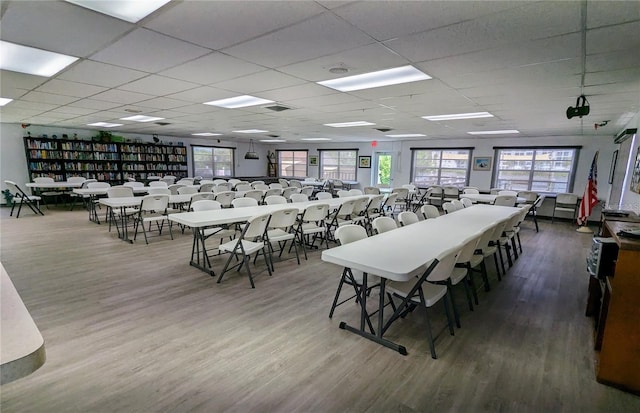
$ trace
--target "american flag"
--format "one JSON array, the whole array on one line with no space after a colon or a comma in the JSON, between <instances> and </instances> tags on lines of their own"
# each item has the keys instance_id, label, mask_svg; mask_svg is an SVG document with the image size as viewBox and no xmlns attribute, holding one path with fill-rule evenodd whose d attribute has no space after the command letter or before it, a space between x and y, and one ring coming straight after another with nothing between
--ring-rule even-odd
<instances>
[{"instance_id":1,"label":"american flag","mask_svg":"<svg viewBox=\"0 0 640 413\"><path fill-rule=\"evenodd\" d=\"M580 205L577 221L578 225L586 225L587 220L591 213L594 206L598 204L597 189L597 166L598 152L596 152L591 166L587 184Z\"/></svg>"}]
</instances>

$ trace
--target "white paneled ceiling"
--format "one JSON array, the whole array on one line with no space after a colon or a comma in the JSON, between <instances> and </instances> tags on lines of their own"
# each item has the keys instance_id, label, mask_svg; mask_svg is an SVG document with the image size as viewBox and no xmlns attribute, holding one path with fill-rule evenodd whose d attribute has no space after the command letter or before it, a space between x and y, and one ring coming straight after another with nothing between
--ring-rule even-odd
<instances>
[{"instance_id":1,"label":"white paneled ceiling","mask_svg":"<svg viewBox=\"0 0 640 413\"><path fill-rule=\"evenodd\" d=\"M640 1L171 1L135 25L64 1L8 1L1 2L0 38L4 41L79 57L75 63L50 78L7 71L0 71L0 96L15 99L0 109L1 121L88 129L87 123L102 121L125 124L110 131L185 136L199 132L218 132L225 139L261 139L273 134L292 142L311 137L326 137L338 142L394 140L385 134L422 133L429 139L468 138L471 130L519 129L521 137L529 139L544 136L615 135L621 120L640 109ZM413 64L434 79L343 93L321 86L315 82ZM202 103L247 94L276 102L272 104L236 109L223 109ZM490 111L496 117L459 121L428 122L424 115ZM591 105L591 113L585 118L566 119L565 112L583 92ZM165 118L166 125L119 120L134 113ZM365 120L376 125L351 128L331 128L322 124ZM251 128L269 130L262 135L237 134L232 131ZM274 104L290 108L279 113L266 108ZM593 124L607 120L609 125L595 130ZM333 68L345 69L345 74L329 72Z\"/></svg>"}]
</instances>

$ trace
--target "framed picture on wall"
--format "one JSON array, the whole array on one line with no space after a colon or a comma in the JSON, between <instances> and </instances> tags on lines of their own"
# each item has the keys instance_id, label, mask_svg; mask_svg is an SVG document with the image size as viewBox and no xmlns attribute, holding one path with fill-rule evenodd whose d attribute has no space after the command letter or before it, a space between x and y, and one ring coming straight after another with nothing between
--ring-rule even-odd
<instances>
[{"instance_id":1,"label":"framed picture on wall","mask_svg":"<svg viewBox=\"0 0 640 413\"><path fill-rule=\"evenodd\" d=\"M308 165L311 166L318 166L319 162L319 158L318 155L309 155L308 158Z\"/></svg>"},{"instance_id":2,"label":"framed picture on wall","mask_svg":"<svg viewBox=\"0 0 640 413\"><path fill-rule=\"evenodd\" d=\"M359 168L371 168L371 156L359 156L358 159L358 164Z\"/></svg>"},{"instance_id":3,"label":"framed picture on wall","mask_svg":"<svg viewBox=\"0 0 640 413\"><path fill-rule=\"evenodd\" d=\"M613 184L614 176L615 171L618 157L618 150L617 150L615 151L614 151L610 168L609 180L608 181L609 184Z\"/></svg>"},{"instance_id":4,"label":"framed picture on wall","mask_svg":"<svg viewBox=\"0 0 640 413\"><path fill-rule=\"evenodd\" d=\"M632 173L630 188L631 191L638 193L640 193L640 146L636 151L636 156Z\"/></svg>"},{"instance_id":5,"label":"framed picture on wall","mask_svg":"<svg viewBox=\"0 0 640 413\"><path fill-rule=\"evenodd\" d=\"M491 165L492 157L474 157L473 162L473 170L478 171L490 171L491 169Z\"/></svg>"}]
</instances>

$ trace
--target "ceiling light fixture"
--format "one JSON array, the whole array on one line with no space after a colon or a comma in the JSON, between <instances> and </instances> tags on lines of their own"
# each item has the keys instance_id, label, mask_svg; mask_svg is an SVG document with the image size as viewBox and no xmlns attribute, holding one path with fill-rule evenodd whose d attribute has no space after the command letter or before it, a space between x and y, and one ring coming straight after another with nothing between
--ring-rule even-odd
<instances>
[{"instance_id":1,"label":"ceiling light fixture","mask_svg":"<svg viewBox=\"0 0 640 413\"><path fill-rule=\"evenodd\" d=\"M468 134L475 135L489 135L510 134L517 134L521 133L517 130L496 130L492 131L475 131L467 132Z\"/></svg>"},{"instance_id":2,"label":"ceiling light fixture","mask_svg":"<svg viewBox=\"0 0 640 413\"><path fill-rule=\"evenodd\" d=\"M306 141L329 141L332 139L328 138L302 138L299 140Z\"/></svg>"},{"instance_id":3,"label":"ceiling light fixture","mask_svg":"<svg viewBox=\"0 0 640 413\"><path fill-rule=\"evenodd\" d=\"M286 140L282 139L263 139L258 141L268 143L273 143L286 142Z\"/></svg>"},{"instance_id":4,"label":"ceiling light fixture","mask_svg":"<svg viewBox=\"0 0 640 413\"><path fill-rule=\"evenodd\" d=\"M0 107L5 105L11 102L14 99L6 98L0 98Z\"/></svg>"},{"instance_id":5,"label":"ceiling light fixture","mask_svg":"<svg viewBox=\"0 0 640 413\"><path fill-rule=\"evenodd\" d=\"M0 40L0 69L46 77L50 77L56 74L77 60L77 57L70 56L16 44Z\"/></svg>"},{"instance_id":6,"label":"ceiling light fixture","mask_svg":"<svg viewBox=\"0 0 640 413\"><path fill-rule=\"evenodd\" d=\"M250 140L249 150L248 150L244 156L244 159L253 160L257 160L259 159L259 155L255 152L253 144L253 140Z\"/></svg>"},{"instance_id":7,"label":"ceiling light fixture","mask_svg":"<svg viewBox=\"0 0 640 413\"><path fill-rule=\"evenodd\" d=\"M123 124L112 123L104 122L95 122L97 123L88 124L86 125L91 126L102 127L109 128L114 127L123 126Z\"/></svg>"},{"instance_id":8,"label":"ceiling light fixture","mask_svg":"<svg viewBox=\"0 0 640 413\"><path fill-rule=\"evenodd\" d=\"M486 118L495 116L488 112L477 112L473 113L468 113L450 114L444 115L422 116L422 118L431 121L435 121L456 120L467 119Z\"/></svg>"},{"instance_id":9,"label":"ceiling light fixture","mask_svg":"<svg viewBox=\"0 0 640 413\"><path fill-rule=\"evenodd\" d=\"M253 129L249 129L245 130L236 130L231 132L238 133L244 133L248 134L255 133L264 133L268 132L267 130Z\"/></svg>"},{"instance_id":10,"label":"ceiling light fixture","mask_svg":"<svg viewBox=\"0 0 640 413\"><path fill-rule=\"evenodd\" d=\"M399 84L431 79L431 77L410 65L357 75L317 82L319 84L337 90L344 92L360 90L379 87Z\"/></svg>"},{"instance_id":11,"label":"ceiling light fixture","mask_svg":"<svg viewBox=\"0 0 640 413\"><path fill-rule=\"evenodd\" d=\"M126 120L140 122L149 122L166 119L164 118L158 117L154 117L143 115L136 115L132 116L123 118L120 118L120 120Z\"/></svg>"},{"instance_id":12,"label":"ceiling light fixture","mask_svg":"<svg viewBox=\"0 0 640 413\"><path fill-rule=\"evenodd\" d=\"M217 133L204 132L202 133L193 133L190 135L195 136L219 136L223 134Z\"/></svg>"},{"instance_id":13,"label":"ceiling light fixture","mask_svg":"<svg viewBox=\"0 0 640 413\"><path fill-rule=\"evenodd\" d=\"M66 0L67 2L105 14L131 23L135 23L161 7L171 0L150 0L142 1L138 0L122 1L106 1L84 0Z\"/></svg>"},{"instance_id":14,"label":"ceiling light fixture","mask_svg":"<svg viewBox=\"0 0 640 413\"><path fill-rule=\"evenodd\" d=\"M413 134L398 134L384 135L391 138L405 138L422 137L426 137L426 135L424 134L420 134L417 133Z\"/></svg>"},{"instance_id":15,"label":"ceiling light fixture","mask_svg":"<svg viewBox=\"0 0 640 413\"><path fill-rule=\"evenodd\" d=\"M230 108L230 109L246 107L253 106L270 103L272 103L275 101L260 98L248 95L244 95L235 97L206 102L203 104L210 105L225 108Z\"/></svg>"},{"instance_id":16,"label":"ceiling light fixture","mask_svg":"<svg viewBox=\"0 0 640 413\"><path fill-rule=\"evenodd\" d=\"M334 127L337 128L346 127L367 126L375 125L375 123L368 122L364 121L356 121L352 122L332 123L324 124L324 126Z\"/></svg>"}]
</instances>

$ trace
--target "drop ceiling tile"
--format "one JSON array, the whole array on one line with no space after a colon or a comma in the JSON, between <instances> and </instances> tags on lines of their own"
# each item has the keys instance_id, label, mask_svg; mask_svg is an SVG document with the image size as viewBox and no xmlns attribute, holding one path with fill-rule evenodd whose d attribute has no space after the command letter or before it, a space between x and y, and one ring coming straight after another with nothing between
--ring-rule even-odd
<instances>
[{"instance_id":1,"label":"drop ceiling tile","mask_svg":"<svg viewBox=\"0 0 640 413\"><path fill-rule=\"evenodd\" d=\"M590 30L587 31L587 55L611 52L621 50L628 50L629 53L638 53L640 46L640 20L619 25Z\"/></svg>"},{"instance_id":2,"label":"drop ceiling tile","mask_svg":"<svg viewBox=\"0 0 640 413\"><path fill-rule=\"evenodd\" d=\"M48 78L5 70L0 70L0 91L3 91L7 89L23 89L30 90L35 88L48 80Z\"/></svg>"},{"instance_id":3,"label":"drop ceiling tile","mask_svg":"<svg viewBox=\"0 0 640 413\"><path fill-rule=\"evenodd\" d=\"M103 111L115 108L121 106L123 102L112 102L100 100L90 99L82 99L77 101L70 104L69 106L76 107L81 107L99 110Z\"/></svg>"},{"instance_id":4,"label":"drop ceiling tile","mask_svg":"<svg viewBox=\"0 0 640 413\"><path fill-rule=\"evenodd\" d=\"M586 67L587 72L597 72L613 70L636 68L640 66L640 53L633 53L626 50L618 51L587 56Z\"/></svg>"},{"instance_id":5,"label":"drop ceiling tile","mask_svg":"<svg viewBox=\"0 0 640 413\"><path fill-rule=\"evenodd\" d=\"M148 75L147 73L139 71L90 60L84 60L69 68L56 77L63 80L72 81L107 87L116 87L136 80Z\"/></svg>"},{"instance_id":6,"label":"drop ceiling tile","mask_svg":"<svg viewBox=\"0 0 640 413\"><path fill-rule=\"evenodd\" d=\"M111 45L91 56L92 60L116 65L138 70L150 72L157 72L181 64L209 53L210 50L144 29L136 29Z\"/></svg>"},{"instance_id":7,"label":"drop ceiling tile","mask_svg":"<svg viewBox=\"0 0 640 413\"><path fill-rule=\"evenodd\" d=\"M589 0L587 3L587 27L592 28L616 24L640 19L640 2L636 1L615 1Z\"/></svg>"},{"instance_id":8,"label":"drop ceiling tile","mask_svg":"<svg viewBox=\"0 0 640 413\"><path fill-rule=\"evenodd\" d=\"M61 95L77 97L88 97L106 90L106 88L97 86L89 85L81 83L55 79L53 79L34 90L41 92L53 93Z\"/></svg>"},{"instance_id":9,"label":"drop ceiling tile","mask_svg":"<svg viewBox=\"0 0 640 413\"><path fill-rule=\"evenodd\" d=\"M184 101L172 99L161 97L155 98L139 102L139 105L149 108L155 109L159 109L164 110L177 108L188 105L188 103Z\"/></svg>"},{"instance_id":10,"label":"drop ceiling tile","mask_svg":"<svg viewBox=\"0 0 640 413\"><path fill-rule=\"evenodd\" d=\"M272 70L264 71L241 77L227 81L213 84L210 86L235 92L239 94L258 94L262 91L273 90L281 88L303 84L306 81Z\"/></svg>"},{"instance_id":11,"label":"drop ceiling tile","mask_svg":"<svg viewBox=\"0 0 640 413\"><path fill-rule=\"evenodd\" d=\"M261 92L261 96L266 99L273 100L279 102L285 102L290 100L326 95L335 93L335 91L329 88L312 83L306 83L299 85L279 88L277 89Z\"/></svg>"},{"instance_id":12,"label":"drop ceiling tile","mask_svg":"<svg viewBox=\"0 0 640 413\"><path fill-rule=\"evenodd\" d=\"M222 53L215 52L210 54L161 72L160 74L168 77L195 82L202 84L210 84L220 82L265 70L264 67L229 56Z\"/></svg>"},{"instance_id":13,"label":"drop ceiling tile","mask_svg":"<svg viewBox=\"0 0 640 413\"><path fill-rule=\"evenodd\" d=\"M141 93L149 94L157 96L163 96L196 88L199 86L198 84L174 79L162 76L150 75L146 77L120 86L117 89Z\"/></svg>"},{"instance_id":14,"label":"drop ceiling tile","mask_svg":"<svg viewBox=\"0 0 640 413\"><path fill-rule=\"evenodd\" d=\"M205 102L221 99L233 96L233 93L229 91L211 87L204 86L201 87L177 93L167 95L166 97L181 100L188 102L201 104ZM203 106L208 107L210 111L214 106Z\"/></svg>"},{"instance_id":15,"label":"drop ceiling tile","mask_svg":"<svg viewBox=\"0 0 640 413\"><path fill-rule=\"evenodd\" d=\"M36 111L40 113L54 109L60 105L51 103L46 103L38 101L15 100L5 107L11 107L15 109L23 109L27 110Z\"/></svg>"},{"instance_id":16,"label":"drop ceiling tile","mask_svg":"<svg viewBox=\"0 0 640 413\"><path fill-rule=\"evenodd\" d=\"M190 105L184 106L174 109L178 112L189 114L209 114L212 112L212 108L210 105L196 104L192 104Z\"/></svg>"},{"instance_id":17,"label":"drop ceiling tile","mask_svg":"<svg viewBox=\"0 0 640 413\"><path fill-rule=\"evenodd\" d=\"M51 113L55 113L72 114L77 116L86 115L94 113L98 110L95 109L78 107L68 106L61 106L49 112Z\"/></svg>"},{"instance_id":18,"label":"drop ceiling tile","mask_svg":"<svg viewBox=\"0 0 640 413\"><path fill-rule=\"evenodd\" d=\"M2 39L11 42L78 57L85 57L105 46L134 27L133 25L65 2L53 1L16 1L7 3L6 11L2 17Z\"/></svg>"},{"instance_id":19,"label":"drop ceiling tile","mask_svg":"<svg viewBox=\"0 0 640 413\"><path fill-rule=\"evenodd\" d=\"M622 82L623 83L635 81L637 83L640 79L640 68L634 68L630 69L627 69L603 72L587 73L585 77L585 85L596 85Z\"/></svg>"},{"instance_id":20,"label":"drop ceiling tile","mask_svg":"<svg viewBox=\"0 0 640 413\"><path fill-rule=\"evenodd\" d=\"M374 42L372 39L357 29L327 12L300 23L224 50L230 55L272 68L316 58L323 55L332 54Z\"/></svg>"},{"instance_id":21,"label":"drop ceiling tile","mask_svg":"<svg viewBox=\"0 0 640 413\"><path fill-rule=\"evenodd\" d=\"M65 96L49 93L31 91L23 96L22 95L21 100L42 103L47 103L51 104L64 105L79 100L75 97Z\"/></svg>"},{"instance_id":22,"label":"drop ceiling tile","mask_svg":"<svg viewBox=\"0 0 640 413\"><path fill-rule=\"evenodd\" d=\"M147 100L156 97L151 95L138 93L115 89L112 89L93 96L92 95L92 99L96 100L100 100L122 104L130 104L139 102Z\"/></svg>"}]
</instances>

